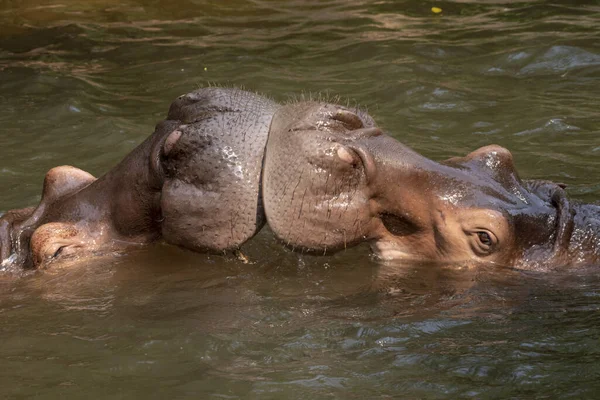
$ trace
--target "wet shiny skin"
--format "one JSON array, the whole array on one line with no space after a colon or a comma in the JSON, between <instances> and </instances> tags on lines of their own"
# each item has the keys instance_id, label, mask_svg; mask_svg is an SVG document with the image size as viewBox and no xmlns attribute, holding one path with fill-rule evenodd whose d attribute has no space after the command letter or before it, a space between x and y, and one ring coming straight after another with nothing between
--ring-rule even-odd
<instances>
[{"instance_id":1,"label":"wet shiny skin","mask_svg":"<svg viewBox=\"0 0 600 400\"><path fill-rule=\"evenodd\" d=\"M497 145L484 146L461 158L456 157L440 164L418 154L380 130L366 112L320 101L300 101L281 106L255 93L234 88L203 88L178 97L171 105L168 114L151 135L114 168L98 179L71 166L55 167L46 174L42 198L34 213L22 220L14 219L22 211L12 210L2 220L2 254L17 253L2 260L2 266L45 268L76 257L82 263L99 254L127 250L127 243L147 244L159 240L198 252L218 252L237 251L261 229L265 221L279 240L297 252L311 252L325 255L369 241L376 257L385 260L462 262L486 262L529 269L597 263L600 259L600 216L595 205L571 203L562 184L539 180L523 181L518 177L510 151ZM590 238L573 235L575 230L585 230Z\"/></svg>"},{"instance_id":2,"label":"wet shiny skin","mask_svg":"<svg viewBox=\"0 0 600 400\"><path fill-rule=\"evenodd\" d=\"M303 2L227 2L204 4L119 2L110 7L67 2L47 6L25 1L1 14L0 46L1 196L2 210L38 203L43 174L55 165L70 164L100 176L148 136L172 99L206 81L243 86L269 94L281 102L291 93L329 91L367 106L380 125L417 151L436 161L459 156L494 142L511 150L521 177L567 183L570 197L592 203L600 197L598 154L598 97L597 4L587 1L574 7L548 2L526 3L444 2L439 17L420 1L363 3L341 2L310 4ZM265 232L248 252L251 266L213 256L201 256L161 247L85 266L0 282L0 326L2 330L0 389L2 397L85 398L194 398L215 396L254 399L399 396L415 398L507 397L593 398L597 392L600 283L594 267L576 272L526 273L504 268L422 265L387 268L371 261L364 246L324 258L299 257L284 250Z\"/></svg>"}]
</instances>

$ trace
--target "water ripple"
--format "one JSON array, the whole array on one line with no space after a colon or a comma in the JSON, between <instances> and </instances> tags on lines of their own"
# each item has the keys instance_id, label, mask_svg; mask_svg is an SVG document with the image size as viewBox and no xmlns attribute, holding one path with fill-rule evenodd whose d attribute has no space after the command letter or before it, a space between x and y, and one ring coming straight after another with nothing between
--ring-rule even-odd
<instances>
[{"instance_id":1,"label":"water ripple","mask_svg":"<svg viewBox=\"0 0 600 400\"><path fill-rule=\"evenodd\" d=\"M110 1L99 4L66 0L42 5L32 1L13 2L0 9L0 149L1 210L37 203L45 170L68 163L101 175L150 134L176 96L207 84L242 85L283 101L298 93L328 93L365 106L386 131L423 154L438 159L460 155L493 142L511 149L521 176L566 182L573 198L595 202L600 196L598 106L600 67L597 1L586 1L571 5L547 1L443 1L441 15L431 13L431 4L418 1L293 1L164 2ZM485 267L473 271L456 267L380 265L369 258L367 248L358 248L323 259L289 253L266 231L247 245L252 266L240 266L220 256L194 254L164 246L76 269L0 278L0 325L3 337L0 355L6 372L0 379L1 397L204 398L364 398L404 396L408 398L520 398L534 393L538 397L592 398L598 390L599 284L596 269L535 274Z\"/></svg>"}]
</instances>

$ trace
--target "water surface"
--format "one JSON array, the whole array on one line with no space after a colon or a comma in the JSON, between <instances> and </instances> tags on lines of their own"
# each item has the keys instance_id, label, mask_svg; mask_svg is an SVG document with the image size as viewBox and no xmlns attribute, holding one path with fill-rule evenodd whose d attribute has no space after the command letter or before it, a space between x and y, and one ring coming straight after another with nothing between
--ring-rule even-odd
<instances>
[{"instance_id":1,"label":"water surface","mask_svg":"<svg viewBox=\"0 0 600 400\"><path fill-rule=\"evenodd\" d=\"M385 131L434 160L463 154L493 142L511 149L521 176L565 182L572 198L590 202L600 199L600 3L596 1L341 1L124 1L82 2L52 0L0 2L0 211L37 203L44 173L53 166L71 164L100 176L151 133L176 96L209 84L244 86L283 102L300 93L321 93L366 106ZM521 271L494 266L378 264L363 246L327 258L297 255L279 246L267 230L245 248L252 263L245 265L227 257L194 254L160 244L122 256L102 258L85 265L20 277L0 277L0 398L242 398L246 399L363 398L597 398L600 391L600 279L594 267L541 272ZM431 12L432 5L444 9L439 16Z\"/></svg>"}]
</instances>

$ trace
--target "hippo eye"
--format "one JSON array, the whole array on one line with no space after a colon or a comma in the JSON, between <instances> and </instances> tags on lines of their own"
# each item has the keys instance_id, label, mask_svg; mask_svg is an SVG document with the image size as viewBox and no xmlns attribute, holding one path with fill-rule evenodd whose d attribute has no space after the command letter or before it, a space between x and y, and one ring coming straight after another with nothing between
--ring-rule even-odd
<instances>
[{"instance_id":1,"label":"hippo eye","mask_svg":"<svg viewBox=\"0 0 600 400\"><path fill-rule=\"evenodd\" d=\"M484 257L489 255L496 250L498 240L494 233L486 230L475 229L473 230L465 232L469 238L470 246L475 255L480 257Z\"/></svg>"},{"instance_id":2,"label":"hippo eye","mask_svg":"<svg viewBox=\"0 0 600 400\"><path fill-rule=\"evenodd\" d=\"M488 231L477 230L471 233L473 239L472 246L473 250L476 254L480 256L484 256L490 254L494 250L496 246L498 241L495 235Z\"/></svg>"},{"instance_id":3,"label":"hippo eye","mask_svg":"<svg viewBox=\"0 0 600 400\"><path fill-rule=\"evenodd\" d=\"M66 246L60 246L55 252L53 256L53 258L56 258L57 257L62 253Z\"/></svg>"},{"instance_id":4,"label":"hippo eye","mask_svg":"<svg viewBox=\"0 0 600 400\"><path fill-rule=\"evenodd\" d=\"M489 233L480 231L481 232L477 232L478 240L479 238L480 243L486 246L491 246L493 245L493 241Z\"/></svg>"}]
</instances>

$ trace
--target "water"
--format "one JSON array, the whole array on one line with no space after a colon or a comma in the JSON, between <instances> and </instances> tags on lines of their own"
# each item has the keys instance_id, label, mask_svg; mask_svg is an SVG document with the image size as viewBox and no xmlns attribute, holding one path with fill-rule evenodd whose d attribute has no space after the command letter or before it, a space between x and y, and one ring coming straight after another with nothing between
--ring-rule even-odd
<instances>
[{"instance_id":1,"label":"water","mask_svg":"<svg viewBox=\"0 0 600 400\"><path fill-rule=\"evenodd\" d=\"M324 93L364 105L389 133L434 160L462 154L493 142L511 149L522 177L549 179L566 183L573 198L592 202L600 198L600 108L600 2L501 1L286 1L74 2L0 1L0 210L37 203L45 170L69 163L99 176L150 134L175 97L209 83L242 86L284 101L299 93ZM266 230L245 249L252 263L246 265L225 257L194 254L160 244L122 256L101 258L84 265L18 277L0 277L0 398L238 398L251 399L358 398L598 398L600 391L600 279L594 267L530 273L494 266L377 264L363 246L329 257L308 257L281 248ZM441 16L430 12L433 5L443 8Z\"/></svg>"}]
</instances>

